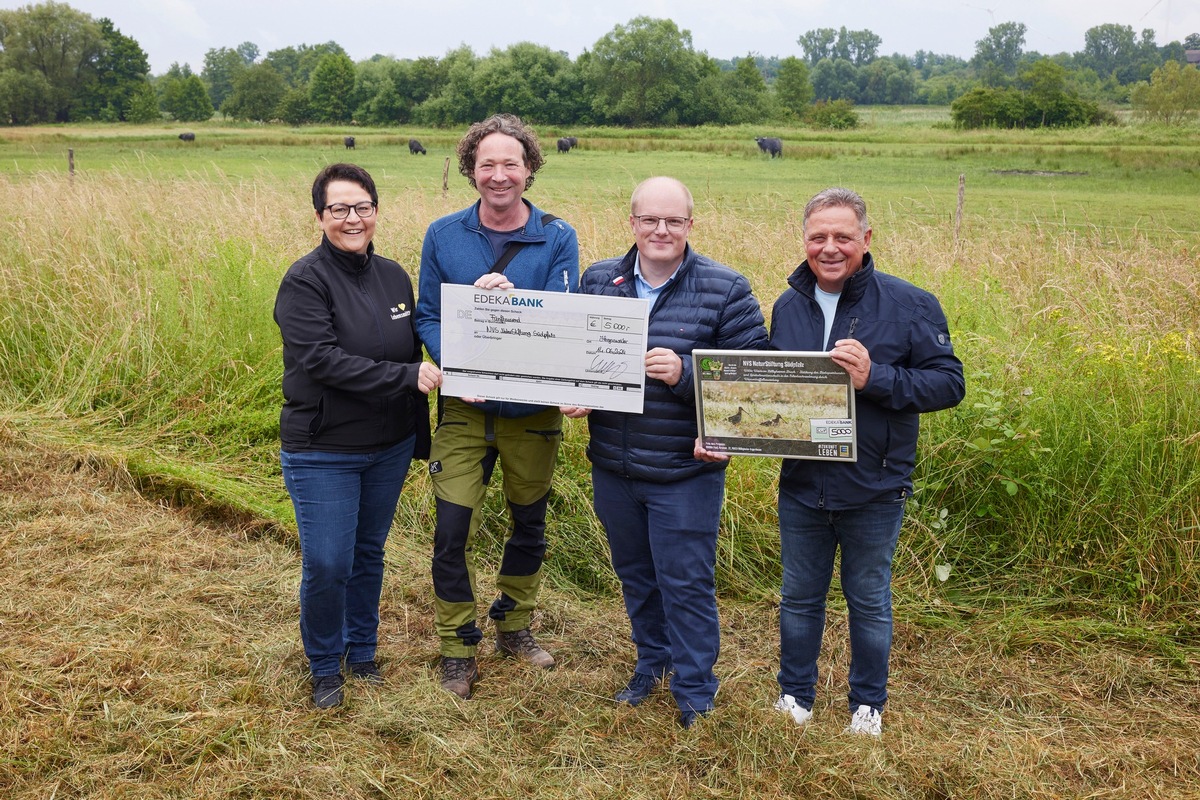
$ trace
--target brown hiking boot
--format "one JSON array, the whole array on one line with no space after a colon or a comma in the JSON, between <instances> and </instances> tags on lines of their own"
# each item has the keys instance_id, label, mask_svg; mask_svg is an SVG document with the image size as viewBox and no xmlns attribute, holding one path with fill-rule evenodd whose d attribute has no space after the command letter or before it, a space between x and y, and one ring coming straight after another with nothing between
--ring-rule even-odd
<instances>
[{"instance_id":1,"label":"brown hiking boot","mask_svg":"<svg viewBox=\"0 0 1200 800\"><path fill-rule=\"evenodd\" d=\"M474 685L479 681L480 674L474 657L453 657L441 656L440 667L442 675L441 686L444 690L454 693L463 699L470 699Z\"/></svg>"},{"instance_id":2,"label":"brown hiking boot","mask_svg":"<svg viewBox=\"0 0 1200 800\"><path fill-rule=\"evenodd\" d=\"M524 660L540 668L549 669L554 666L555 660L550 654L539 646L528 628L509 632L497 632L496 645L497 650L500 654Z\"/></svg>"}]
</instances>

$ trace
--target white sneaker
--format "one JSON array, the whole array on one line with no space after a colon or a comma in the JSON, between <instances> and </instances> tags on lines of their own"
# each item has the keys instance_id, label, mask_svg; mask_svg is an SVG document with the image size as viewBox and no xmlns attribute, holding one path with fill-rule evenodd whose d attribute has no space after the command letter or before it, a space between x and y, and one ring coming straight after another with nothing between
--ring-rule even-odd
<instances>
[{"instance_id":1,"label":"white sneaker","mask_svg":"<svg viewBox=\"0 0 1200 800\"><path fill-rule=\"evenodd\" d=\"M880 737L882 733L882 720L881 713L866 705L860 705L853 715L850 723L845 732L854 734Z\"/></svg>"},{"instance_id":2,"label":"white sneaker","mask_svg":"<svg viewBox=\"0 0 1200 800\"><path fill-rule=\"evenodd\" d=\"M783 694L778 700L774 706L774 710L789 714L797 726L804 726L812 719L812 711L800 705L792 695Z\"/></svg>"}]
</instances>

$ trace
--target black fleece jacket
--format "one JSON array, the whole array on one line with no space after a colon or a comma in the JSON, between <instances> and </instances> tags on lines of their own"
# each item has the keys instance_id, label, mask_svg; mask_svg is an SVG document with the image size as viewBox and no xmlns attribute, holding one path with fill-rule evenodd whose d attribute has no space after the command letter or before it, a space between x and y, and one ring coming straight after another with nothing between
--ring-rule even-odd
<instances>
[{"instance_id":1,"label":"black fleece jacket","mask_svg":"<svg viewBox=\"0 0 1200 800\"><path fill-rule=\"evenodd\" d=\"M367 453L381 451L417 433L416 458L427 458L430 433L427 397L416 388L423 348L413 323L414 294L410 277L398 263L375 254L373 243L364 255L338 250L324 236L320 245L290 267L281 281L273 315L283 337L283 392L285 400L280 419L282 449L289 452Z\"/></svg>"}]
</instances>

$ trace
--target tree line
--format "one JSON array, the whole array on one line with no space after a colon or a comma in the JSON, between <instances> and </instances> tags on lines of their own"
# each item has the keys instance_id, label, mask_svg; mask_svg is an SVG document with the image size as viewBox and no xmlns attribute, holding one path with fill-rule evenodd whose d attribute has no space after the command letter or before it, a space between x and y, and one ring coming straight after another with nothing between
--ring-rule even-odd
<instances>
[{"instance_id":1,"label":"tree line","mask_svg":"<svg viewBox=\"0 0 1200 800\"><path fill-rule=\"evenodd\" d=\"M106 18L98 19L53 0L0 13L0 123L17 124L95 120L143 123L162 120L203 121L218 113L235 120L341 124L455 126L504 110L540 124L658 126L802 121L827 128L854 125L853 104L954 104L956 124L1069 125L1105 121L1104 104L1134 101L1154 110L1149 94L1164 65L1175 64L1172 81L1190 82L1184 51L1200 48L1200 33L1159 47L1152 31L1107 23L1087 30L1082 51L1048 56L1025 50L1025 24L1008 22L990 28L970 59L932 53L879 55L880 37L871 31L824 28L804 32L796 39L801 56L765 57L753 54L725 61L694 50L690 33L669 20L640 16L615 27L577 57L526 41L480 56L464 45L439 57L401 59L380 55L355 63L337 42L291 46L262 54L253 42L208 50L200 73L176 62L162 75L151 76L145 51ZM1174 99L1167 119L1181 117Z\"/></svg>"}]
</instances>

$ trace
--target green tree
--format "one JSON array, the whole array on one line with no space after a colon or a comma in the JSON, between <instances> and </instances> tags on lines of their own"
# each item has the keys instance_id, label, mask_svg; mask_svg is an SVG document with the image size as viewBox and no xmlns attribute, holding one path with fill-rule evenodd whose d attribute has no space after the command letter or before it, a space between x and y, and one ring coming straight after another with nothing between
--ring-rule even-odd
<instances>
[{"instance_id":1,"label":"green tree","mask_svg":"<svg viewBox=\"0 0 1200 800\"><path fill-rule=\"evenodd\" d=\"M1200 33L1191 33L1184 38L1182 45L1185 50L1200 50Z\"/></svg>"},{"instance_id":2,"label":"green tree","mask_svg":"<svg viewBox=\"0 0 1200 800\"><path fill-rule=\"evenodd\" d=\"M321 44L292 46L269 52L265 58L284 79L289 88L307 87L312 73L322 58L327 55L338 55L347 56L346 51L334 41Z\"/></svg>"},{"instance_id":3,"label":"green tree","mask_svg":"<svg viewBox=\"0 0 1200 800\"><path fill-rule=\"evenodd\" d=\"M0 124L26 125L46 121L52 117L53 111L51 100L52 88L47 78L40 72L25 72L9 69L0 71Z\"/></svg>"},{"instance_id":4,"label":"green tree","mask_svg":"<svg viewBox=\"0 0 1200 800\"><path fill-rule=\"evenodd\" d=\"M951 105L952 120L955 126L961 128L979 128L990 127L1013 128L1022 126L1028 115L1026 95L1018 90L1007 88L993 88L978 87L956 99Z\"/></svg>"},{"instance_id":5,"label":"green tree","mask_svg":"<svg viewBox=\"0 0 1200 800\"><path fill-rule=\"evenodd\" d=\"M676 124L679 119L678 106L695 85L699 62L693 49L690 31L679 29L672 20L638 16L625 25L619 25L597 41L589 56L585 79L586 91L592 98L592 108L599 117L613 123L637 125Z\"/></svg>"},{"instance_id":6,"label":"green tree","mask_svg":"<svg viewBox=\"0 0 1200 800\"><path fill-rule=\"evenodd\" d=\"M102 46L88 70L83 73L72 104L73 117L94 118L110 115L114 121L127 119L127 111L133 95L143 87L149 76L148 58L136 41L115 29L111 20L103 18L98 21L102 37Z\"/></svg>"},{"instance_id":7,"label":"green tree","mask_svg":"<svg viewBox=\"0 0 1200 800\"><path fill-rule=\"evenodd\" d=\"M214 107L222 108L226 99L232 94L237 77L251 65L257 56L258 50L257 46L250 42L244 42L236 48L225 47L209 49L204 56L204 65L201 72L201 77L205 83Z\"/></svg>"},{"instance_id":8,"label":"green tree","mask_svg":"<svg viewBox=\"0 0 1200 800\"><path fill-rule=\"evenodd\" d=\"M364 125L382 126L393 125L409 121L410 108L404 98L400 95L392 84L384 84L379 86L376 92L360 103L354 114L354 119Z\"/></svg>"},{"instance_id":9,"label":"green tree","mask_svg":"<svg viewBox=\"0 0 1200 800\"><path fill-rule=\"evenodd\" d=\"M1093 123L1099 108L1093 103L1081 100L1068 84L1068 72L1064 66L1044 57L1022 72L1020 81L1027 94L1027 123L1032 127L1076 127Z\"/></svg>"},{"instance_id":10,"label":"green tree","mask_svg":"<svg viewBox=\"0 0 1200 800\"><path fill-rule=\"evenodd\" d=\"M1145 118L1168 124L1176 124L1195 117L1200 110L1200 70L1171 61L1164 64L1154 71L1148 83L1140 83L1134 86L1131 92L1131 102L1136 112Z\"/></svg>"},{"instance_id":11,"label":"green tree","mask_svg":"<svg viewBox=\"0 0 1200 800\"><path fill-rule=\"evenodd\" d=\"M524 42L512 45L503 51L494 48L488 57L480 61L475 71L475 80L478 99L487 113L502 111L516 114L531 122L572 122L574 117L574 104L563 94L572 89L570 82L563 82L572 72L572 62L562 53L540 45Z\"/></svg>"},{"instance_id":12,"label":"green tree","mask_svg":"<svg viewBox=\"0 0 1200 800\"><path fill-rule=\"evenodd\" d=\"M1067 78L1067 69L1047 58L1043 58L1035 63L1022 73L1021 81L1023 88L1027 89L1037 104L1046 105L1065 92Z\"/></svg>"},{"instance_id":13,"label":"green tree","mask_svg":"<svg viewBox=\"0 0 1200 800\"><path fill-rule=\"evenodd\" d=\"M401 92L415 107L438 93L448 80L449 64L442 60L432 57L421 57L411 62L407 74L407 81Z\"/></svg>"},{"instance_id":14,"label":"green tree","mask_svg":"<svg viewBox=\"0 0 1200 800\"><path fill-rule=\"evenodd\" d=\"M200 77L194 74L190 74L181 79L174 80L167 89L161 106L177 120L186 122L205 121L212 117L214 110L206 88Z\"/></svg>"},{"instance_id":15,"label":"green tree","mask_svg":"<svg viewBox=\"0 0 1200 800\"><path fill-rule=\"evenodd\" d=\"M818 62L812 73L812 82L815 98L820 101L843 99L852 100L858 90L858 70L847 59L826 59Z\"/></svg>"},{"instance_id":16,"label":"green tree","mask_svg":"<svg viewBox=\"0 0 1200 800\"><path fill-rule=\"evenodd\" d=\"M193 74L189 64L185 63L181 65L177 62L173 62L165 73L158 77L153 83L159 98L160 109L166 110L168 98L177 96L180 91L179 84L186 78Z\"/></svg>"},{"instance_id":17,"label":"green tree","mask_svg":"<svg viewBox=\"0 0 1200 800\"><path fill-rule=\"evenodd\" d=\"M780 106L792 114L802 118L813 99L814 95L808 67L805 62L793 56L789 56L781 61L778 76L774 85L775 95Z\"/></svg>"},{"instance_id":18,"label":"green tree","mask_svg":"<svg viewBox=\"0 0 1200 800\"><path fill-rule=\"evenodd\" d=\"M238 74L234 80L232 91L221 107L223 113L234 119L267 121L276 117L279 104L287 90L283 79L270 64L264 62L247 67Z\"/></svg>"},{"instance_id":19,"label":"green tree","mask_svg":"<svg viewBox=\"0 0 1200 800\"><path fill-rule=\"evenodd\" d=\"M1130 26L1109 23L1089 28L1084 35L1084 49L1082 55L1082 65L1093 69L1101 76L1115 75L1120 83L1129 82L1120 79L1122 74L1129 75L1133 69L1138 50L1134 29Z\"/></svg>"},{"instance_id":20,"label":"green tree","mask_svg":"<svg viewBox=\"0 0 1200 800\"><path fill-rule=\"evenodd\" d=\"M858 70L859 89L856 101L862 104L903 104L912 103L916 98L916 83L910 63L904 57L884 57L871 62Z\"/></svg>"},{"instance_id":21,"label":"green tree","mask_svg":"<svg viewBox=\"0 0 1200 800\"><path fill-rule=\"evenodd\" d=\"M1023 23L1005 22L990 28L986 37L977 41L975 54L970 63L983 83L988 86L1003 86L1015 79L1025 43L1026 27Z\"/></svg>"},{"instance_id":22,"label":"green tree","mask_svg":"<svg viewBox=\"0 0 1200 800\"><path fill-rule=\"evenodd\" d=\"M857 66L862 66L870 63L876 59L882 40L878 35L867 29L852 31L843 26L839 29L822 28L809 31L799 37L797 42L804 52L807 63L812 66L827 58L831 60L843 59Z\"/></svg>"},{"instance_id":23,"label":"green tree","mask_svg":"<svg viewBox=\"0 0 1200 800\"><path fill-rule=\"evenodd\" d=\"M1036 127L1071 127L1108 122L1114 118L1105 113L1094 103L1072 95L1062 87L1057 71L1061 66L1045 60L1021 78L1039 86L1036 97L1033 91L1010 88L977 88L956 99L951 106L952 119L957 127L968 128L992 127L1009 128Z\"/></svg>"},{"instance_id":24,"label":"green tree","mask_svg":"<svg viewBox=\"0 0 1200 800\"><path fill-rule=\"evenodd\" d=\"M843 26L839 31L839 50L843 49L840 43L844 41L845 57L855 65L860 67L871 63L877 58L878 49L882 42L881 37L866 29L854 31L849 31Z\"/></svg>"},{"instance_id":25,"label":"green tree","mask_svg":"<svg viewBox=\"0 0 1200 800\"><path fill-rule=\"evenodd\" d=\"M697 53L696 59L695 73L693 77L692 89L683 95L675 109L676 122L686 125L722 124L728 109L724 94L724 77L726 72L722 70L718 62L703 53Z\"/></svg>"},{"instance_id":26,"label":"green tree","mask_svg":"<svg viewBox=\"0 0 1200 800\"><path fill-rule=\"evenodd\" d=\"M408 66L390 57L378 55L356 65L356 79L354 95L358 104L353 115L359 123L367 125L387 125L409 121L412 106L400 92L407 84Z\"/></svg>"},{"instance_id":27,"label":"green tree","mask_svg":"<svg viewBox=\"0 0 1200 800\"><path fill-rule=\"evenodd\" d=\"M310 78L309 85L309 95L314 119L319 122L342 123L351 121L353 108L353 92L355 85L355 67L350 58L343 54L327 54L320 59Z\"/></svg>"},{"instance_id":28,"label":"green tree","mask_svg":"<svg viewBox=\"0 0 1200 800\"><path fill-rule=\"evenodd\" d=\"M443 126L468 123L481 119L486 115L482 104L478 101L475 84L475 75L479 60L468 46L464 45L448 53L443 60L446 78L444 82L435 94L427 98L414 112L416 120L423 123Z\"/></svg>"},{"instance_id":29,"label":"green tree","mask_svg":"<svg viewBox=\"0 0 1200 800\"><path fill-rule=\"evenodd\" d=\"M936 75L921 82L918 87L916 101L920 103L932 105L948 105L963 94L975 82L969 79L952 75Z\"/></svg>"},{"instance_id":30,"label":"green tree","mask_svg":"<svg viewBox=\"0 0 1200 800\"><path fill-rule=\"evenodd\" d=\"M125 114L125 120L131 123L144 124L161 120L158 97L151 83L147 80L143 80L141 84L132 92Z\"/></svg>"},{"instance_id":31,"label":"green tree","mask_svg":"<svg viewBox=\"0 0 1200 800\"><path fill-rule=\"evenodd\" d=\"M45 107L49 109L48 117L59 122L70 121L81 88L94 78L93 66L105 47L101 25L89 15L76 10L65 4L50 1L37 5L29 5L17 10L0 10L0 48L3 52L0 64L4 69L27 73L40 73L45 79ZM26 80L22 85L32 85Z\"/></svg>"},{"instance_id":32,"label":"green tree","mask_svg":"<svg viewBox=\"0 0 1200 800\"><path fill-rule=\"evenodd\" d=\"M721 74L722 98L724 107L721 122L725 124L740 124L761 121L768 117L770 96L765 80L759 71L753 56L749 55L736 61L735 69Z\"/></svg>"},{"instance_id":33,"label":"green tree","mask_svg":"<svg viewBox=\"0 0 1200 800\"><path fill-rule=\"evenodd\" d=\"M832 60L836 55L835 44L838 32L832 28L821 28L805 32L797 39L797 43L804 52L806 62L811 68L821 61L827 59Z\"/></svg>"},{"instance_id":34,"label":"green tree","mask_svg":"<svg viewBox=\"0 0 1200 800\"><path fill-rule=\"evenodd\" d=\"M252 65L258 58L260 51L257 45L252 42L247 41L240 44L235 48L242 59L247 66Z\"/></svg>"},{"instance_id":35,"label":"green tree","mask_svg":"<svg viewBox=\"0 0 1200 800\"><path fill-rule=\"evenodd\" d=\"M291 88L286 91L278 106L277 112L279 117L287 123L294 126L305 124L313 120L313 114L307 88Z\"/></svg>"}]
</instances>

